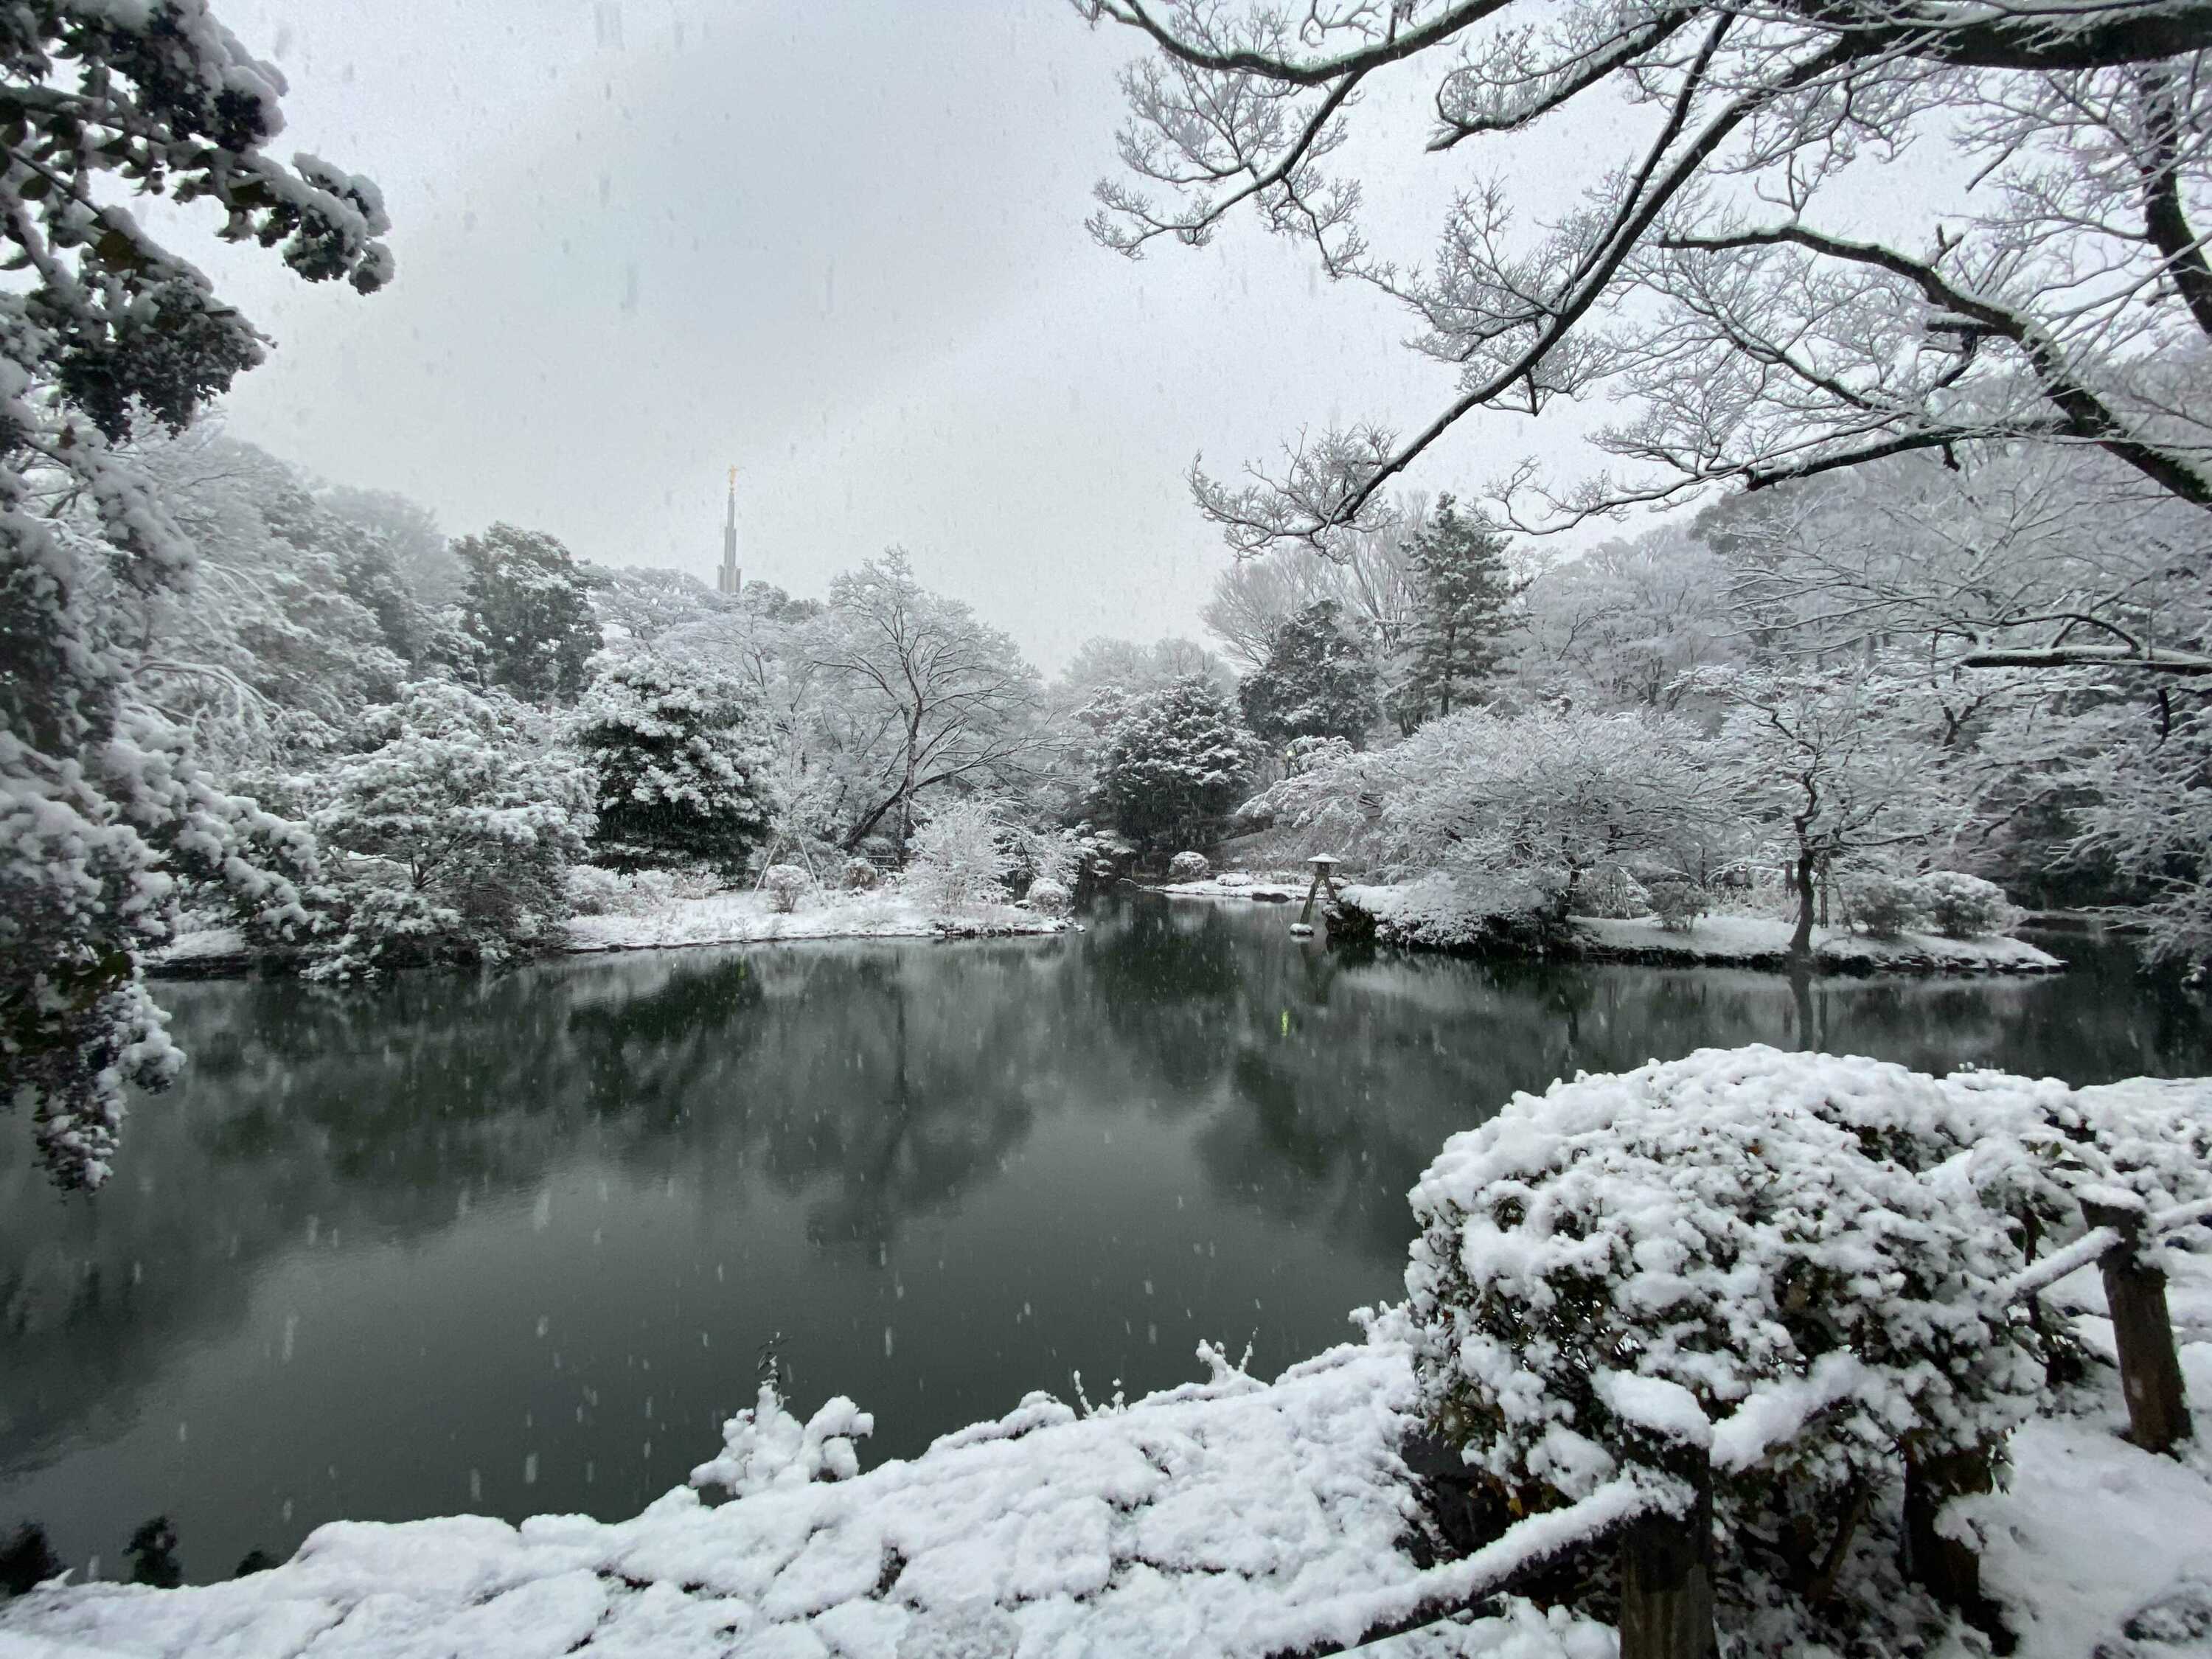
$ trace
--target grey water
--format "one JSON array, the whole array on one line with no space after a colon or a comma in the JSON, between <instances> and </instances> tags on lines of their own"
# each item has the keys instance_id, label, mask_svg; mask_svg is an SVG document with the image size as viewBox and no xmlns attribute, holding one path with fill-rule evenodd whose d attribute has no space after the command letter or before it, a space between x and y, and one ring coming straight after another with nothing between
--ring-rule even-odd
<instances>
[{"instance_id":1,"label":"grey water","mask_svg":"<svg viewBox=\"0 0 2212 1659\"><path fill-rule=\"evenodd\" d=\"M118 1175L95 1197L53 1193L33 1168L20 1113L0 1121L0 1531L36 1519L70 1565L116 1577L125 1540L149 1516L171 1517L188 1578L223 1578L251 1549L287 1554L320 1522L449 1513L630 1515L719 1449L720 1420L751 1398L761 1348L775 1338L799 1412L844 1393L876 1414L870 1459L904 1455L1039 1389L1098 1401L1199 1376L1195 1345L1210 1339L1266 1373L1355 1334L1346 1311L1397 1294L1410 1228L1404 1194L1444 1139L1554 1078L1749 1041L1872 1054L1940 1072L1970 1063L2088 1081L2212 1071L2212 1025L2199 999L2137 980L2122 944L2083 935L2045 939L2076 967L2053 979L1790 981L1765 973L1352 956L1290 937L1283 908L1133 898L1103 904L1079 936L999 943L842 943L567 958L492 977L420 975L340 992L270 979L165 987L191 1068L179 1089L135 1104Z\"/></svg>"}]
</instances>

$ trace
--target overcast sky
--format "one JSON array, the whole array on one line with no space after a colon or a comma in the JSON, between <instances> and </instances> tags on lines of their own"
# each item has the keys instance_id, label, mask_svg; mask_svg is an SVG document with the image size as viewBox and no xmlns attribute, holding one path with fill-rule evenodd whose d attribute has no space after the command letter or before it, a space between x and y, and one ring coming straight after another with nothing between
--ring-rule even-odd
<instances>
[{"instance_id":1,"label":"overcast sky","mask_svg":"<svg viewBox=\"0 0 2212 1659\"><path fill-rule=\"evenodd\" d=\"M1090 32L1061 0L933 0L926 6L767 7L690 0L227 0L225 21L291 81L283 153L302 148L379 181L392 212L398 282L373 299L295 282L264 255L188 244L278 346L228 401L233 430L335 482L398 489L433 507L453 533L503 519L554 533L590 560L678 567L712 580L727 465L738 464L746 574L817 595L835 572L900 542L927 582L969 600L1051 669L1088 636L1188 634L1226 552L1190 504L1182 474L1199 450L1220 471L1267 454L1303 423L1377 416L1413 425L1449 397L1448 376L1399 349L1404 319L1366 296L1317 281L1299 253L1245 223L1205 252L1164 248L1134 265L1097 247L1082 228L1094 179L1112 169L1126 33ZM1412 482L1428 489L1476 487L1538 434L1504 418L1465 434ZM1400 166L1429 196L1379 198L1421 252L1451 178L1422 163L1413 133L1373 153L1380 185Z\"/></svg>"}]
</instances>

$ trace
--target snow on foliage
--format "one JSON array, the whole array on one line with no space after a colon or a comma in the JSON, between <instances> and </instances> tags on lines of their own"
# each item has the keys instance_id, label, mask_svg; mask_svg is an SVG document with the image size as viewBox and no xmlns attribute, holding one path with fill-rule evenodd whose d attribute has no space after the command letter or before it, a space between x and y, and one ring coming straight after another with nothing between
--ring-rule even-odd
<instances>
[{"instance_id":1,"label":"snow on foliage","mask_svg":"<svg viewBox=\"0 0 2212 1659\"><path fill-rule=\"evenodd\" d=\"M1030 909L1045 915L1065 916L1072 909L1073 901L1069 889L1061 882L1040 876L1031 882L1027 890L1024 901Z\"/></svg>"},{"instance_id":2,"label":"snow on foliage","mask_svg":"<svg viewBox=\"0 0 2212 1659\"><path fill-rule=\"evenodd\" d=\"M1595 714L1547 709L1512 715L1483 708L1433 720L1392 749L1322 757L1255 798L1246 816L1267 816L1307 847L1360 857L1382 875L1437 872L1488 888L1523 888L1562 915L1575 907L1584 875L1602 865L1633 859L1664 860L1695 840L1721 809L1718 791L1687 727L1668 716L1634 712Z\"/></svg>"},{"instance_id":3,"label":"snow on foliage","mask_svg":"<svg viewBox=\"0 0 2212 1659\"><path fill-rule=\"evenodd\" d=\"M578 709L574 739L597 772L595 852L618 870L666 862L704 862L730 872L742 869L772 824L781 805L768 779L775 760L744 689L736 679L697 660L631 651L604 661Z\"/></svg>"},{"instance_id":4,"label":"snow on foliage","mask_svg":"<svg viewBox=\"0 0 2212 1659\"><path fill-rule=\"evenodd\" d=\"M1243 727L1234 705L1205 678L1189 675L1133 702L1109 730L1097 774L1098 794L1115 828L1148 849L1212 842L1226 814L1243 799L1258 757L1258 744Z\"/></svg>"},{"instance_id":5,"label":"snow on foliage","mask_svg":"<svg viewBox=\"0 0 2212 1659\"><path fill-rule=\"evenodd\" d=\"M1421 1231L1407 1273L1408 1301L1385 1324L1413 1342L1424 1408L1516 1513L1558 1507L1638 1467L1663 1472L1685 1444L1711 1448L1718 1519L1731 1530L1791 1515L1844 1513L1848 1490L1887 1480L1900 1456L1996 1455L2045 1389L2040 1329L2008 1301L2007 1282L2026 1265L2024 1222L2053 1242L2085 1230L2077 1195L2123 1182L2161 1206L2212 1191L2212 1121L2198 1092L2075 1091L2058 1082L1969 1072L1937 1080L1881 1062L1749 1048L1553 1085L1545 1096L1517 1095L1492 1121L1450 1140L1412 1194Z\"/></svg>"},{"instance_id":6,"label":"snow on foliage","mask_svg":"<svg viewBox=\"0 0 2212 1659\"><path fill-rule=\"evenodd\" d=\"M1960 872L1937 871L1923 875L1914 884L1922 912L1945 937L1961 939L1981 938L2007 933L2018 921L2018 912L2010 905L2002 889L1990 881Z\"/></svg>"},{"instance_id":7,"label":"snow on foliage","mask_svg":"<svg viewBox=\"0 0 2212 1659\"><path fill-rule=\"evenodd\" d=\"M1211 874L1212 864L1203 854L1192 851L1176 853L1169 862L1168 873L1171 880L1180 882L1204 880Z\"/></svg>"},{"instance_id":8,"label":"snow on foliage","mask_svg":"<svg viewBox=\"0 0 2212 1659\"><path fill-rule=\"evenodd\" d=\"M909 891L928 907L948 915L1006 902L1007 881L1018 863L1007 825L996 802L970 797L945 805L914 834L905 880Z\"/></svg>"},{"instance_id":9,"label":"snow on foliage","mask_svg":"<svg viewBox=\"0 0 2212 1659\"><path fill-rule=\"evenodd\" d=\"M694 1487L720 1486L732 1498L741 1498L775 1488L850 1479L859 1472L854 1442L873 1433L873 1419L843 1395L831 1398L802 1425L786 1407L773 1378L762 1381L755 1406L739 1411L724 1424L724 1452L694 1468L689 1480Z\"/></svg>"},{"instance_id":10,"label":"snow on foliage","mask_svg":"<svg viewBox=\"0 0 2212 1659\"><path fill-rule=\"evenodd\" d=\"M500 523L479 535L463 537L451 545L466 574L460 625L474 646L484 682L534 702L574 702L588 682L590 659L601 645L601 632L592 605L586 575L567 547L550 535Z\"/></svg>"},{"instance_id":11,"label":"snow on foliage","mask_svg":"<svg viewBox=\"0 0 2212 1659\"><path fill-rule=\"evenodd\" d=\"M143 957L172 931L180 877L224 881L258 904L283 902L284 886L255 848L282 832L212 787L134 685L142 636L138 601L174 590L191 569L194 549L146 479L118 453L138 423L176 430L262 355L263 339L193 267L161 245L107 186L164 191L179 205L210 202L225 237L260 242L307 280L344 279L366 294L391 276L385 211L374 185L309 156L288 167L262 152L281 127L279 71L250 57L201 0L169 0L161 6L46 4L11 11L0 58L14 100L0 174L0 238L18 275L0 298L0 1096L33 1112L47 1167L65 1185L98 1185L111 1166L126 1085L159 1088L180 1061L140 975Z\"/></svg>"},{"instance_id":12,"label":"snow on foliage","mask_svg":"<svg viewBox=\"0 0 2212 1659\"><path fill-rule=\"evenodd\" d=\"M310 950L316 977L341 978L430 962L501 962L549 937L568 913L568 865L582 855L590 783L571 753L554 746L541 716L501 692L478 694L451 682L425 681L404 688L400 702L368 711L361 723L359 750L337 758L309 786L320 802L310 817L334 879L313 894L319 917Z\"/></svg>"},{"instance_id":13,"label":"snow on foliage","mask_svg":"<svg viewBox=\"0 0 2212 1659\"><path fill-rule=\"evenodd\" d=\"M804 867L786 863L770 866L763 872L760 884L769 897L771 908L778 913L789 914L797 910L801 897L814 886L813 878Z\"/></svg>"}]
</instances>

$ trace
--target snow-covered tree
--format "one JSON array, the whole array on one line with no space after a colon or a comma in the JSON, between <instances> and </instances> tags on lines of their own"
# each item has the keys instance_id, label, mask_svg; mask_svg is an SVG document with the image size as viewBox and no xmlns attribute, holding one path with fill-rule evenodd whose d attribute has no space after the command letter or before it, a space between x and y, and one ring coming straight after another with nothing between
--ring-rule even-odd
<instances>
[{"instance_id":1,"label":"snow-covered tree","mask_svg":"<svg viewBox=\"0 0 2212 1659\"><path fill-rule=\"evenodd\" d=\"M285 166L263 152L281 127L282 74L250 57L201 0L124 7L42 0L11 11L0 48L9 115L0 133L0 236L16 276L0 294L0 1097L33 1113L46 1163L62 1182L96 1185L110 1170L127 1085L161 1087L180 1063L140 974L143 952L168 933L181 877L226 878L273 903L283 885L256 869L245 838L268 826L211 787L136 689L132 622L118 600L174 587L191 570L193 549L146 479L116 449L141 425L177 430L263 355L263 337L116 198L161 191L186 212L204 202L222 237L269 246L297 275L376 290L392 274L382 204L374 186L310 155Z\"/></svg>"},{"instance_id":2,"label":"snow-covered tree","mask_svg":"<svg viewBox=\"0 0 2212 1659\"><path fill-rule=\"evenodd\" d=\"M2148 900L2140 911L2147 927L2145 950L2153 960L2193 967L2212 961L2212 705L2197 698L2169 719L2110 719L2096 722L2106 740L2093 746L2068 779L2088 794L2072 854L2111 866Z\"/></svg>"},{"instance_id":3,"label":"snow-covered tree","mask_svg":"<svg viewBox=\"0 0 2212 1659\"><path fill-rule=\"evenodd\" d=\"M739 601L721 594L689 574L677 570L640 567L585 568L594 614L604 634L649 646L672 631L717 617L736 608Z\"/></svg>"},{"instance_id":4,"label":"snow-covered tree","mask_svg":"<svg viewBox=\"0 0 2212 1659\"><path fill-rule=\"evenodd\" d=\"M1412 347L1447 367L1455 382L1441 412L1404 437L1382 422L1346 425L1301 441L1273 473L1246 485L1197 479L1202 505L1243 551L1377 520L1385 489L1466 416L1620 394L1628 413L1599 436L1620 472L1535 492L1526 511L1553 520L1734 480L1756 487L1899 453L2021 441L2099 447L2155 489L2200 507L2212 503L2204 412L2189 395L2212 344L2212 273L2193 226L2205 211L2212 128L2198 54L2212 45L2212 15L2192 5L1665 4L1657 0L1327 0L1292 15L1266 0L1081 0L1089 17L1126 26L1153 49L1125 75L1130 116L1120 153L1136 179L1102 183L1095 234L1131 255L1165 240L1199 245L1241 207L1310 249L1327 274L1372 285L1412 314ZM1602 134L1578 176L1561 179L1556 145L1518 186L1505 172L1455 196L1433 258L1407 258L1370 243L1362 185L1341 158L1424 142L1458 174L1511 155L1516 135L1595 109ZM1885 234L1869 236L1860 209L1880 169L1913 141L1955 147L1955 187L1886 197ZM1402 100L1366 98L1370 78L1428 73L1431 129L1346 147L1354 118L1383 120ZM1497 492L1510 501L1535 482L1525 471Z\"/></svg>"},{"instance_id":5,"label":"snow-covered tree","mask_svg":"<svg viewBox=\"0 0 2212 1659\"><path fill-rule=\"evenodd\" d=\"M1696 691L1695 671L1739 659L1738 620L1729 609L1729 566L1708 547L1669 525L1629 541L1611 541L1540 571L1525 588L1514 669L1518 681L1540 697L1566 697L1579 706L1679 709Z\"/></svg>"},{"instance_id":6,"label":"snow-covered tree","mask_svg":"<svg viewBox=\"0 0 2212 1659\"><path fill-rule=\"evenodd\" d=\"M1447 493L1413 536L1407 556L1416 593L1407 642L1409 655L1406 680L1393 694L1407 725L1482 702L1486 687L1502 672L1505 659L1503 637L1513 623L1510 609L1516 586L1504 562L1504 541L1480 520L1461 512L1454 497Z\"/></svg>"},{"instance_id":7,"label":"snow-covered tree","mask_svg":"<svg viewBox=\"0 0 2212 1659\"><path fill-rule=\"evenodd\" d=\"M1971 785L1949 762L1940 744L1940 714L1923 683L1875 664L1844 676L1759 666L1716 672L1709 680L1729 708L1719 738L1723 768L1742 811L1779 833L1798 908L1790 950L1801 957L1809 951L1822 881L1830 870L1857 857L1937 844L1962 830L1972 811Z\"/></svg>"},{"instance_id":8,"label":"snow-covered tree","mask_svg":"<svg viewBox=\"0 0 2212 1659\"><path fill-rule=\"evenodd\" d=\"M1039 678L1010 637L977 619L969 605L923 588L903 551L895 550L835 579L823 614L807 625L797 647L814 672L815 767L824 774L825 811L835 817L848 851L880 831L902 852L933 790L1017 791L1031 781L1049 744L1039 715Z\"/></svg>"},{"instance_id":9,"label":"snow-covered tree","mask_svg":"<svg viewBox=\"0 0 2212 1659\"><path fill-rule=\"evenodd\" d=\"M1115 827L1145 848L1182 849L1218 841L1223 820L1247 792L1257 757L1257 745L1229 700L1202 678L1187 678L1135 702L1109 732L1097 775L1097 793Z\"/></svg>"},{"instance_id":10,"label":"snow-covered tree","mask_svg":"<svg viewBox=\"0 0 2212 1659\"><path fill-rule=\"evenodd\" d=\"M592 781L573 752L557 746L544 715L501 691L479 693L452 682L424 681L404 687L399 702L366 712L355 751L337 758L311 786L321 802L311 816L331 880L314 896L326 913L313 945L315 974L341 977L433 962L501 962L542 942L568 914L567 867L584 853Z\"/></svg>"},{"instance_id":11,"label":"snow-covered tree","mask_svg":"<svg viewBox=\"0 0 2212 1659\"><path fill-rule=\"evenodd\" d=\"M451 548L467 575L461 608L462 628L478 649L484 683L536 702L573 702L586 687L590 658L600 648L601 633L592 608L586 574L568 550L553 536L501 523L479 535L459 538Z\"/></svg>"},{"instance_id":12,"label":"snow-covered tree","mask_svg":"<svg viewBox=\"0 0 2212 1659\"><path fill-rule=\"evenodd\" d=\"M704 861L728 872L741 869L769 833L781 806L770 779L776 763L773 749L740 683L693 659L632 649L602 663L577 710L574 739L595 772L596 828L592 842L596 858L614 868L626 870L672 862Z\"/></svg>"},{"instance_id":13,"label":"snow-covered tree","mask_svg":"<svg viewBox=\"0 0 2212 1659\"><path fill-rule=\"evenodd\" d=\"M1474 887L1514 886L1557 917L1574 913L1583 877L1601 866L1685 864L1729 823L1729 804L1694 732L1679 720L1646 711L1595 713L1545 708L1515 715L1482 708L1431 720L1403 742L1387 749L1328 758L1274 785L1249 808L1321 849L1362 857L1383 873L1407 876L1440 871Z\"/></svg>"},{"instance_id":14,"label":"snow-covered tree","mask_svg":"<svg viewBox=\"0 0 2212 1659\"><path fill-rule=\"evenodd\" d=\"M1368 635L1381 661L1392 662L1403 647L1418 594L1408 557L1413 531L1426 520L1431 508L1425 493L1408 491L1395 494L1386 521L1348 530L1333 540L1327 554L1304 544L1284 544L1263 557L1238 559L1219 574L1200 617L1239 661L1253 668L1264 663L1273 633L1290 617L1322 599L1336 599L1348 618Z\"/></svg>"},{"instance_id":15,"label":"snow-covered tree","mask_svg":"<svg viewBox=\"0 0 2212 1659\"><path fill-rule=\"evenodd\" d=\"M1280 746L1298 738L1337 737L1359 745L1379 719L1378 673L1368 645L1346 628L1340 605L1334 599L1322 599L1290 618L1277 629L1265 661L1238 684L1238 702L1249 729L1263 740Z\"/></svg>"},{"instance_id":16,"label":"snow-covered tree","mask_svg":"<svg viewBox=\"0 0 2212 1659\"><path fill-rule=\"evenodd\" d=\"M906 886L934 911L957 914L1007 900L1007 881L1018 865L1011 828L998 804L980 796L940 803L927 822L916 830L909 847Z\"/></svg>"}]
</instances>

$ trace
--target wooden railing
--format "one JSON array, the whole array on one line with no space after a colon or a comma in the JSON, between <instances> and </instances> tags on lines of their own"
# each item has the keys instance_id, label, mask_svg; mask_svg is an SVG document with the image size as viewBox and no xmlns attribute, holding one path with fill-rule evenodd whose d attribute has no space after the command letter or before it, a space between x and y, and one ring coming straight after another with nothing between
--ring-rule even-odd
<instances>
[{"instance_id":1,"label":"wooden railing","mask_svg":"<svg viewBox=\"0 0 2212 1659\"><path fill-rule=\"evenodd\" d=\"M1389 1589L1348 1595L1307 1608L1254 1644L1268 1659L1315 1659L1347 1652L1451 1618L1502 1592L1540 1565L1608 1540L1618 1544L1620 1659L1709 1659L1717 1650L1713 1618L1712 1477L1753 1467L1776 1442L1775 1421L1806 1423L1851 1391L1854 1365L1847 1355L1830 1355L1806 1378L1753 1396L1712 1429L1709 1445L1680 1444L1667 1468L1619 1476L1572 1504L1526 1517L1468 1557L1434 1567ZM2212 1199L2153 1212L2132 1193L2103 1188L2081 1196L2087 1232L1999 1285L1995 1299L2002 1306L2028 1299L2093 1262L2099 1267L2109 1304L2131 1441L2146 1450L2169 1455L2192 1434L2163 1273L2150 1247L2166 1235L2212 1218ZM1989 1460L1967 1455L1906 1465L1905 1527L1909 1573L1940 1600L1985 1624L1994 1613L1981 1595L1978 1559L1971 1545L1942 1533L1936 1518L1952 1498L1990 1488Z\"/></svg>"}]
</instances>

